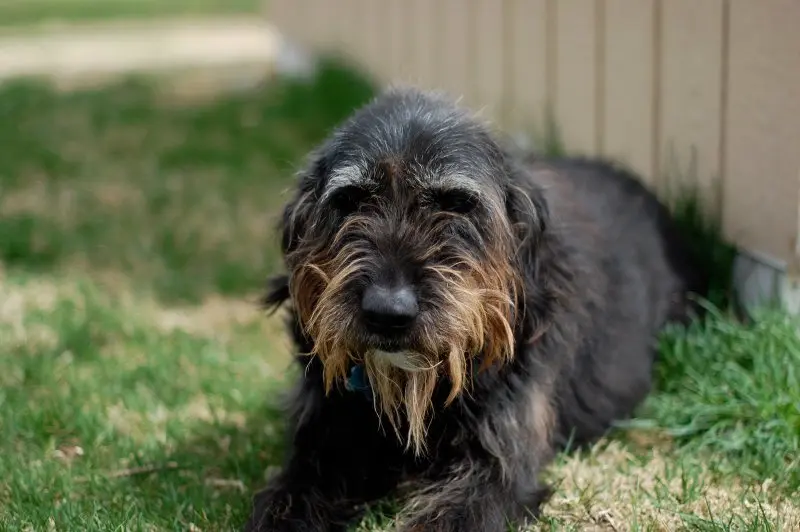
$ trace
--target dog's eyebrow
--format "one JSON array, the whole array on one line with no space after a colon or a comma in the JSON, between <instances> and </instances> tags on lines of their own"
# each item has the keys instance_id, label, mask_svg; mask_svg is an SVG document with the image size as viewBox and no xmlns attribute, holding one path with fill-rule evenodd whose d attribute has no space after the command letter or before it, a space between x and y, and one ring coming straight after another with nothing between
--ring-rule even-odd
<instances>
[{"instance_id":1,"label":"dog's eyebrow","mask_svg":"<svg viewBox=\"0 0 800 532\"><path fill-rule=\"evenodd\" d=\"M427 188L443 190L452 190L469 192L477 197L483 197L483 191L479 185L472 179L460 173L447 173L430 176L424 184Z\"/></svg>"},{"instance_id":2,"label":"dog's eyebrow","mask_svg":"<svg viewBox=\"0 0 800 532\"><path fill-rule=\"evenodd\" d=\"M365 186L370 184L371 182L361 166L355 165L343 166L332 171L327 183L321 199L324 200L333 192L341 188L351 186Z\"/></svg>"},{"instance_id":3,"label":"dog's eyebrow","mask_svg":"<svg viewBox=\"0 0 800 532\"><path fill-rule=\"evenodd\" d=\"M418 174L416 180L418 185L428 189L463 191L472 194L478 198L484 197L485 192L475 180L459 172L448 172L440 173L429 173L424 176ZM338 168L332 171L320 200L324 201L337 190L349 186L367 187L375 184L361 165L352 164Z\"/></svg>"}]
</instances>

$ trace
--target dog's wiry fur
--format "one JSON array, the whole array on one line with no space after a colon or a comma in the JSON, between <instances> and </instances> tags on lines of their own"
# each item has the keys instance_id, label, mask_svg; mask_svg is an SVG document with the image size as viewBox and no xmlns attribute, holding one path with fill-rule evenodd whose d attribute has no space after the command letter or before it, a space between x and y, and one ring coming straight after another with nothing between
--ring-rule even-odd
<instances>
[{"instance_id":1,"label":"dog's wiry fur","mask_svg":"<svg viewBox=\"0 0 800 532\"><path fill-rule=\"evenodd\" d=\"M580 445L597 440L618 419L628 416L650 390L657 335L667 321L688 321L692 312L688 293L705 293L706 276L693 264L664 207L633 176L605 162L576 159L553 160L519 159L501 146L487 127L444 97L411 89L395 89L385 92L346 121L311 156L281 219L282 246L288 273L274 278L264 302L275 309L286 301L302 370L289 410L289 454L281 472L257 496L247 530L316 531L344 530L365 504L395 492L401 482L410 480L415 488L399 519L400 530L477 531L494 532L536 516L550 489L539 482L539 473L568 440ZM419 302L419 312L409 331L398 339L378 336L364 326L361 309L364 290L374 284L411 286ZM355 363L365 368L374 401L344 387L344 382Z\"/></svg>"}]
</instances>

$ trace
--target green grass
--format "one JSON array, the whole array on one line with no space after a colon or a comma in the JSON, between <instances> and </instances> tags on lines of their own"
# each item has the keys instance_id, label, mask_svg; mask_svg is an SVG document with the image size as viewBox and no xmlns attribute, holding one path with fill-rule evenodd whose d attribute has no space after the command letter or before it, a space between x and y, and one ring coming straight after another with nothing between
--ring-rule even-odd
<instances>
[{"instance_id":1,"label":"green grass","mask_svg":"<svg viewBox=\"0 0 800 532\"><path fill-rule=\"evenodd\" d=\"M311 85L287 82L273 84L257 92L233 96L205 105L178 106L161 101L152 84L132 80L115 87L62 95L36 84L20 82L0 88L0 211L0 259L8 267L34 268L40 271L90 266L100 272L124 272L144 289L152 289L165 301L197 301L208 293L239 294L254 287L275 262L273 229L275 210L302 154L353 108L372 94L370 84L330 61Z\"/></svg>"},{"instance_id":2,"label":"green grass","mask_svg":"<svg viewBox=\"0 0 800 532\"><path fill-rule=\"evenodd\" d=\"M704 323L694 325L688 335L677 330L665 336L659 368L659 391L648 404L652 422L674 436L685 451L714 456L713 469L724 475L734 474L756 482L770 479L789 493L800 493L800 339L797 320L774 312L757 317L748 327L716 315Z\"/></svg>"},{"instance_id":3,"label":"green grass","mask_svg":"<svg viewBox=\"0 0 800 532\"><path fill-rule=\"evenodd\" d=\"M202 103L174 102L142 79L91 91L59 93L28 81L0 88L0 435L0 530L236 530L243 521L252 491L262 485L268 469L279 464L283 451L277 400L290 376L287 343L279 321L261 317L252 301L265 275L277 266L272 225L290 176L303 154L343 117L373 93L368 81L330 62L319 77L308 85L277 81L259 90ZM583 530L593 527L622 530L795 530L800 528L800 375L800 338L795 320L776 312L764 313L748 324L738 323L727 311L713 310L709 318L687 330L670 330L662 340L657 389L633 421L590 451L560 457L548 474L559 487L539 530ZM731 251L689 206L681 219L697 238L696 247L719 273L718 286L725 292ZM358 528L362 531L386 530L387 509L375 509Z\"/></svg>"},{"instance_id":4,"label":"green grass","mask_svg":"<svg viewBox=\"0 0 800 532\"><path fill-rule=\"evenodd\" d=\"M165 16L235 14L252 14L262 12L265 3L257 0L0 0L0 27L23 27L52 22L79 22L139 18L151 18Z\"/></svg>"},{"instance_id":5,"label":"green grass","mask_svg":"<svg viewBox=\"0 0 800 532\"><path fill-rule=\"evenodd\" d=\"M262 481L265 468L278 463L280 425L274 409L274 399L285 359L272 345L264 346L265 328L254 324L231 326L228 339L158 327L152 308L111 297L86 280L72 278L53 283L37 281L22 275L13 275L3 281L6 301L18 301L27 308L17 330L6 321L0 329L0 359L5 369L0 377L0 428L3 434L0 456L0 530L23 530L27 525L43 531L51 517L60 530L185 529L192 523L206 529L232 529L247 509L246 490ZM152 472L136 473L138 467Z\"/></svg>"}]
</instances>

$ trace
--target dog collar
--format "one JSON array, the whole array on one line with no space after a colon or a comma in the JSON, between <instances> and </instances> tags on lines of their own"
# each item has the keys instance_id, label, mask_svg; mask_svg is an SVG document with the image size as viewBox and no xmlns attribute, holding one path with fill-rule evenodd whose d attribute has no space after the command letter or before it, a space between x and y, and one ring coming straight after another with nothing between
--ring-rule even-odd
<instances>
[{"instance_id":1,"label":"dog collar","mask_svg":"<svg viewBox=\"0 0 800 532\"><path fill-rule=\"evenodd\" d=\"M346 390L353 392L360 393L368 400L372 401L372 391L364 366L360 364L358 364L351 367L350 374L346 383Z\"/></svg>"},{"instance_id":2,"label":"dog collar","mask_svg":"<svg viewBox=\"0 0 800 532\"><path fill-rule=\"evenodd\" d=\"M362 364L356 364L351 367L349 376L345 384L345 387L348 391L362 394L367 400L372 401L373 399L372 391L366 371ZM473 380L477 375L477 365L473 365Z\"/></svg>"}]
</instances>

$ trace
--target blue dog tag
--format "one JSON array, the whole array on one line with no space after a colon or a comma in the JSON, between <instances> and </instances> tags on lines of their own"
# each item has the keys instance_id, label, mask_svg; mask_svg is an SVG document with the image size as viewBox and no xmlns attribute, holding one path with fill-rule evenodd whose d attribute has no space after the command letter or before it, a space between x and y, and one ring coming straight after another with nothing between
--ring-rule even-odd
<instances>
[{"instance_id":1,"label":"blue dog tag","mask_svg":"<svg viewBox=\"0 0 800 532\"><path fill-rule=\"evenodd\" d=\"M362 393L367 399L372 400L372 395L371 390L365 370L362 365L356 365L351 368L349 377L346 384L346 388L350 391Z\"/></svg>"}]
</instances>

